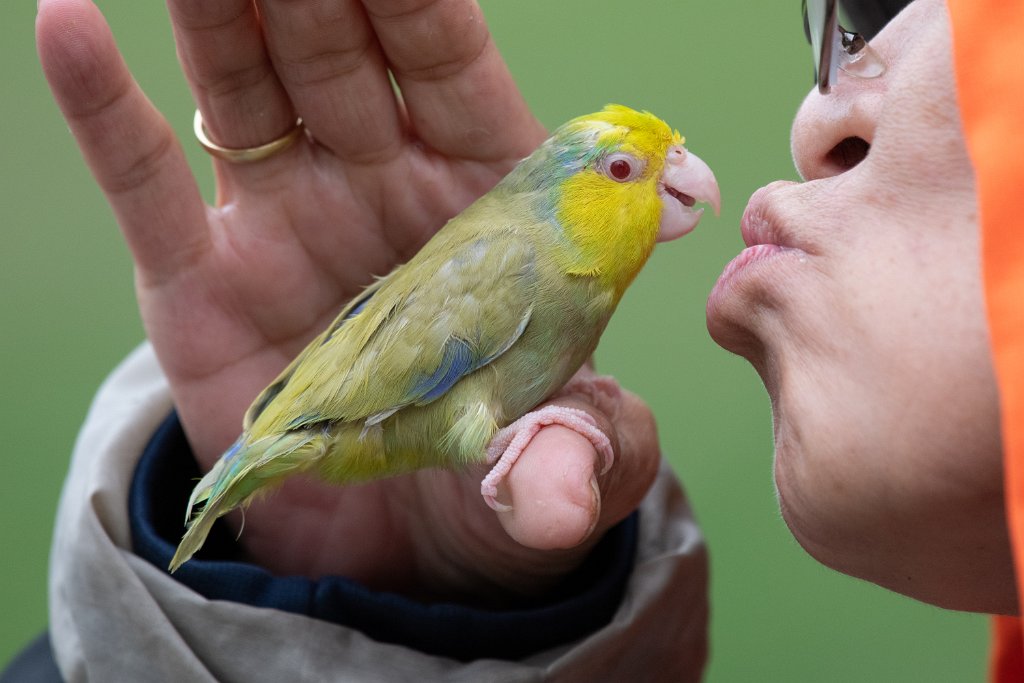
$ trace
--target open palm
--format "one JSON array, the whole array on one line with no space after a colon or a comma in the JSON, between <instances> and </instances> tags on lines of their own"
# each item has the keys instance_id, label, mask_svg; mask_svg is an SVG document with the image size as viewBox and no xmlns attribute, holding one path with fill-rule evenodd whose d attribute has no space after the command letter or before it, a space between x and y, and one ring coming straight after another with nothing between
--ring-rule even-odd
<instances>
[{"instance_id":1,"label":"open palm","mask_svg":"<svg viewBox=\"0 0 1024 683\"><path fill-rule=\"evenodd\" d=\"M544 137L544 129L529 113L491 39L477 6L468 0L329 0L317 3L265 0L169 0L169 6L182 66L212 139L228 148L252 147L280 137L301 117L309 134L271 158L246 165L216 161L217 206L205 206L173 131L134 83L99 12L90 0L42 0L36 32L44 71L95 178L109 199L136 263L137 294L146 330L168 379L175 404L200 465L207 470L239 432L242 413L254 397L363 285L409 258L444 222L489 188ZM242 541L253 559L275 570L315 575L340 572L379 587L426 595L485 596L496 590L534 591L579 562L590 543L637 504L653 476L658 456L653 424L647 408L631 394L568 397L593 414L618 443L619 465L597 482L590 443L560 427L544 429L508 481L514 510L496 517L479 498L479 473L425 472L343 490L304 480L290 481L278 495L251 507ZM518 490L544 502L543 513L517 495ZM553 531L552 513L562 520Z\"/></svg>"}]
</instances>

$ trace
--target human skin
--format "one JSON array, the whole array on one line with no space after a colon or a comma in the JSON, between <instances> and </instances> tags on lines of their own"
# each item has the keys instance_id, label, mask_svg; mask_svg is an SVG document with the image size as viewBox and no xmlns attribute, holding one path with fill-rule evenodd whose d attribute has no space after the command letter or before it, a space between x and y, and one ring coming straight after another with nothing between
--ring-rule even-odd
<instances>
[{"instance_id":1,"label":"human skin","mask_svg":"<svg viewBox=\"0 0 1024 683\"><path fill-rule=\"evenodd\" d=\"M99 12L90 0L41 0L37 20L37 43L44 72L83 154L113 208L136 264L136 287L142 318L199 465L205 472L240 432L243 412L251 401L360 288L409 258L444 222L489 188L546 136L515 87L474 2L467 0L334 0L313 5L275 0L259 1L262 33L250 0L170 0L169 8L183 69L213 139L227 148L259 145L284 134L300 115L313 136L269 159L245 166L216 161L217 205L206 207L171 128L134 83ZM494 514L478 492L486 467L460 472L429 471L344 489L295 478L274 495L249 507L240 541L252 560L282 574L342 574L376 588L429 598L487 604L542 590L581 562L602 534L636 508L656 474L660 456L652 413L637 396L626 393L560 396L558 403L588 411L612 441L616 464L605 476L594 473L597 456L589 440L559 425L542 429L512 471L502 498L513 510ZM388 69L402 89L402 102L395 98Z\"/></svg>"},{"instance_id":2,"label":"human skin","mask_svg":"<svg viewBox=\"0 0 1024 683\"><path fill-rule=\"evenodd\" d=\"M878 79L856 79L842 74L829 96L812 92L801 106L792 128L792 151L803 183L775 182L756 192L745 211L742 227L746 244L775 244L745 251L739 264L728 267L708 299L708 328L717 343L749 360L760 375L772 400L775 440L775 478L782 515L798 541L813 557L833 568L941 607L1007 614L1018 612L1004 511L997 392L991 364L981 282L976 200L972 171L961 134L951 62L950 28L944 2L917 0L870 42L889 66Z\"/></svg>"}]
</instances>

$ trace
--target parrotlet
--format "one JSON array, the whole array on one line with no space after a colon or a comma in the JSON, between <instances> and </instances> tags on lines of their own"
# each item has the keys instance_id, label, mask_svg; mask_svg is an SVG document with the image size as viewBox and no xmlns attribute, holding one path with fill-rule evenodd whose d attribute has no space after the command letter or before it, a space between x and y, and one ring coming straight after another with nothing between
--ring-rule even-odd
<instances>
[{"instance_id":1,"label":"parrotlet","mask_svg":"<svg viewBox=\"0 0 1024 683\"><path fill-rule=\"evenodd\" d=\"M194 488L186 514L188 527L169 568L174 571L201 547L216 519L295 474L304 472L341 486L432 467L453 468L486 461L494 465L480 486L487 503L499 510L498 487L534 434L546 424L563 424L589 439L608 468L613 457L608 439L585 412L555 405L529 412L564 385L590 357L623 294L659 243L691 232L702 216L701 201L719 211L720 193L711 168L685 148L682 136L653 114L611 104L599 112L575 118L559 128L491 190L442 227L412 259L363 290L256 399L244 417L242 434Z\"/></svg>"}]
</instances>

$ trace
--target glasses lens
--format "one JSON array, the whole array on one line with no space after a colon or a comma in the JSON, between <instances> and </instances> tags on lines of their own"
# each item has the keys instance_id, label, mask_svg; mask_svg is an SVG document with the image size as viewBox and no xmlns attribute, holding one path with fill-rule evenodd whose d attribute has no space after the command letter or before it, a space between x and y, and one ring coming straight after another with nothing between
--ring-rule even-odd
<instances>
[{"instance_id":1,"label":"glasses lens","mask_svg":"<svg viewBox=\"0 0 1024 683\"><path fill-rule=\"evenodd\" d=\"M812 46L815 66L815 77L820 92L827 93L835 79L837 64L835 53L839 47L837 40L836 0L804 0L804 9L805 29Z\"/></svg>"},{"instance_id":2,"label":"glasses lens","mask_svg":"<svg viewBox=\"0 0 1024 683\"><path fill-rule=\"evenodd\" d=\"M801 8L803 21L803 28L806 40L809 42L811 41L810 27L809 26L808 19L807 0L802 0L801 4Z\"/></svg>"},{"instance_id":3,"label":"glasses lens","mask_svg":"<svg viewBox=\"0 0 1024 683\"><path fill-rule=\"evenodd\" d=\"M804 28L807 33L807 37L811 42L811 50L814 57L814 78L817 82L820 89L821 82L822 66L827 71L827 55L831 55L831 48L826 52L822 51L822 43L829 37L827 32L828 24L828 5L836 2L830 3L826 0L804 0Z\"/></svg>"},{"instance_id":4,"label":"glasses lens","mask_svg":"<svg viewBox=\"0 0 1024 683\"><path fill-rule=\"evenodd\" d=\"M815 78L820 94L828 94L836 80L837 72L840 68L846 73L859 78L876 78L886 71L885 63L859 33L848 31L838 25L838 0L802 0L802 8L804 32L812 46L815 68Z\"/></svg>"}]
</instances>

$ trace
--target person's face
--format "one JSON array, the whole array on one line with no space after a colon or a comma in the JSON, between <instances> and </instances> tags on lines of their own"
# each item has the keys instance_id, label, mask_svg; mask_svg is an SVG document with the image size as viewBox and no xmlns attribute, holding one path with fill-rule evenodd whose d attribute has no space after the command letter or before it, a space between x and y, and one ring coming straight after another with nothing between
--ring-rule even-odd
<instances>
[{"instance_id":1,"label":"person's face","mask_svg":"<svg viewBox=\"0 0 1024 683\"><path fill-rule=\"evenodd\" d=\"M776 445L775 476L783 516L801 545L824 564L920 599L950 608L1009 613L1017 610L1003 505L997 393L991 365L981 285L977 215L973 176L961 133L952 72L950 29L944 4L938 0L917 0L871 42L889 67L880 79L856 79L842 74L829 96L811 91L792 126L792 149L803 183L776 182L756 192L744 214L743 229L748 248L726 269L708 300L708 327L716 342L749 359L761 376L772 399Z\"/></svg>"}]
</instances>

